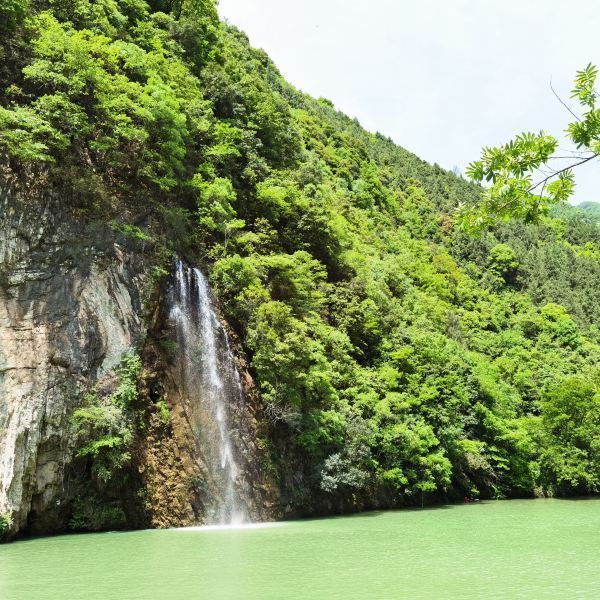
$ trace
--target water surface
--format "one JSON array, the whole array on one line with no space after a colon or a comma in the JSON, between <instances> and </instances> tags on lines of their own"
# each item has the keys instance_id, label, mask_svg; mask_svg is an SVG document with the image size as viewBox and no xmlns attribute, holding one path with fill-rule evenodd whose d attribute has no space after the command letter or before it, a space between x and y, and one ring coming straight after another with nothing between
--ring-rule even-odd
<instances>
[{"instance_id":1,"label":"water surface","mask_svg":"<svg viewBox=\"0 0 600 600\"><path fill-rule=\"evenodd\" d=\"M28 540L0 546L0 599L5 600L122 600L318 599L331 600L471 598L600 598L600 499L581 500L534 500L490 502L430 509L385 512L236 529L215 528L74 535Z\"/></svg>"}]
</instances>

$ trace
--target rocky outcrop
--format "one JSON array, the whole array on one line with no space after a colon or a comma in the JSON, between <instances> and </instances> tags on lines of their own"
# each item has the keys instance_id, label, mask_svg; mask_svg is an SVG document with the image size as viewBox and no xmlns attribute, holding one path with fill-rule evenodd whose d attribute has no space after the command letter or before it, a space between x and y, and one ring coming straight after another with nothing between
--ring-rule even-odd
<instances>
[{"instance_id":1,"label":"rocky outcrop","mask_svg":"<svg viewBox=\"0 0 600 600\"><path fill-rule=\"evenodd\" d=\"M156 410L151 410L147 420L147 433L138 440L136 456L145 483L150 524L154 527L188 526L205 522L219 490L211 489L209 459L202 444L198 413L204 392L199 381L190 386L182 376L180 354L186 350L176 342L177 335L169 315L173 281L167 280L155 308L143 353L143 361L146 367L140 388L147 407L154 407L161 401L169 406L169 417L165 421ZM270 466L266 440L269 434L266 421L261 413L262 405L238 341L230 330L228 336L243 390L243 399L238 403L236 394L232 395L228 408L229 433L233 442L235 460L240 470L237 480L239 496L244 498L243 509L246 517L254 521L274 520L280 517L279 492L273 470ZM227 324L221 319L222 327Z\"/></svg>"},{"instance_id":2,"label":"rocky outcrop","mask_svg":"<svg viewBox=\"0 0 600 600\"><path fill-rule=\"evenodd\" d=\"M14 530L50 531L64 527L62 505L68 493L68 483L64 478L65 469L73 454L69 417L83 392L113 369L127 350L133 346L143 331L141 315L143 279L143 261L116 241L114 232L107 225L95 223L75 214L72 203L59 193L44 191L43 184L25 190L17 188L8 177L0 186L0 512L12 514Z\"/></svg>"},{"instance_id":3,"label":"rocky outcrop","mask_svg":"<svg viewBox=\"0 0 600 600\"><path fill-rule=\"evenodd\" d=\"M148 253L136 243L118 235L103 219L91 219L87 213L79 212L73 199L55 190L40 176L26 190L9 176L0 176L0 514L10 514L13 522L9 536L19 532L46 533L65 529L71 514L73 497L81 490L81 478L90 477L81 461L74 460L76 450L70 417L91 387L109 394L115 386L114 371L125 353L134 349L141 354L144 364L139 396L144 416L136 431L131 463L132 479L140 489L128 491L144 504L143 515L125 510L131 527L148 526L161 527L199 524L204 521L203 459L196 443L190 403L175 366L177 350L164 342L173 334L167 319L166 281L150 290ZM244 426L234 433L252 500L248 513L257 520L278 517L278 493L267 469L258 416L260 401L242 361L238 361L248 401L233 418ZM157 409L157 401L168 402L170 416L165 420Z\"/></svg>"}]
</instances>

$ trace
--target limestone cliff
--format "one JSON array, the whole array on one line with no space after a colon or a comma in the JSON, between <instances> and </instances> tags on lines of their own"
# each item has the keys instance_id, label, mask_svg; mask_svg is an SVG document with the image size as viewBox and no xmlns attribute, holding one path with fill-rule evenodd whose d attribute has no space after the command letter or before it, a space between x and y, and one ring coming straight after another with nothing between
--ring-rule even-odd
<instances>
[{"instance_id":1,"label":"limestone cliff","mask_svg":"<svg viewBox=\"0 0 600 600\"><path fill-rule=\"evenodd\" d=\"M143 249L116 234L108 224L79 215L71 198L52 189L41 174L26 189L5 173L0 180L0 513L12 515L11 535L21 531L41 533L63 530L68 524L74 492L74 479L85 477L85 466L73 461L76 450L70 423L72 413L82 401L83 394L93 387L110 391L116 367L125 353L136 348L145 361L140 390L141 402L146 402L143 431L138 429L130 467L144 500L143 515L136 507L125 526L171 526L197 524L203 521L201 457L197 452L189 422L188 399L184 397L168 352L159 343L165 324L161 286L156 286L150 303L150 263ZM261 458L256 442L256 402L249 402L245 418L252 426L245 429L243 444L247 465L253 465L255 486L253 516L265 518L276 513L276 496L261 469ZM159 395L170 403L171 415L168 425L159 421L153 404ZM248 390L253 386L245 373Z\"/></svg>"},{"instance_id":2,"label":"limestone cliff","mask_svg":"<svg viewBox=\"0 0 600 600\"><path fill-rule=\"evenodd\" d=\"M156 302L142 356L145 368L141 384L141 392L150 411L147 419L148 427L145 435L138 440L137 459L144 480L147 497L149 524L154 527L188 526L203 522L206 514L206 505L214 491L210 489L206 460L195 433L197 427L193 403L195 394L189 392L178 368L177 352L181 352L182 348L167 350L175 336L173 324L169 321L165 299L169 295L167 290L162 290L161 301ZM231 342L237 357L237 367L241 377L245 399L242 405L232 402L230 406L231 433L235 440L236 459L242 470L239 484L247 489L242 490L247 503L246 510L248 518L256 521L276 519L281 515L276 478L270 466L266 444L269 432L265 430L267 423L262 416L260 399L237 340L233 337ZM165 423L151 407L159 400L167 401L170 411L169 423Z\"/></svg>"},{"instance_id":3,"label":"limestone cliff","mask_svg":"<svg viewBox=\"0 0 600 600\"><path fill-rule=\"evenodd\" d=\"M62 526L61 507L65 494L64 471L73 454L72 441L69 436L69 416L84 390L109 373L118 364L123 353L134 345L142 333L141 297L144 280L142 260L117 243L110 227L76 218L66 198L59 193L44 191L40 182L26 190L18 188L8 177L2 181L0 193L0 511L12 513L15 531L29 526L34 530L51 530Z\"/></svg>"}]
</instances>

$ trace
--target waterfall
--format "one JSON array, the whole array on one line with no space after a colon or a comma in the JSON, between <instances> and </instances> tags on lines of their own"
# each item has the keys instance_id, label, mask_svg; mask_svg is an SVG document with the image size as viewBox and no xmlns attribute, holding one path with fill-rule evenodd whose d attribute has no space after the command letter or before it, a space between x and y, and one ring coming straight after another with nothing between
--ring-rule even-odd
<instances>
[{"instance_id":1,"label":"waterfall","mask_svg":"<svg viewBox=\"0 0 600 600\"><path fill-rule=\"evenodd\" d=\"M207 523L230 524L240 523L247 519L239 469L235 459L234 442L232 438L231 424L235 414L239 415L244 399L242 383L226 333L214 311L206 278L199 269L187 267L179 260L176 266L175 279L172 291L170 317L176 330L178 349L178 362L183 390L190 404L190 410L198 447L206 468L205 492L208 499L206 503L206 519Z\"/></svg>"}]
</instances>

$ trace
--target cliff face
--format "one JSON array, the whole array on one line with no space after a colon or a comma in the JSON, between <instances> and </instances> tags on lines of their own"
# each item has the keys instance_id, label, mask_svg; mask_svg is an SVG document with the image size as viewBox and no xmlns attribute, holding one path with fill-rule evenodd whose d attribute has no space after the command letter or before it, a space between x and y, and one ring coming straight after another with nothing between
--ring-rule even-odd
<instances>
[{"instance_id":1,"label":"cliff face","mask_svg":"<svg viewBox=\"0 0 600 600\"><path fill-rule=\"evenodd\" d=\"M69 417L83 392L113 369L142 333L141 308L142 262L117 243L108 226L82 225L83 221L75 218L61 194L17 190L6 180L0 189L0 511L12 514L15 532L28 526L34 531L47 531L63 527L61 505L68 494L64 473L73 453L73 442L69 434Z\"/></svg>"},{"instance_id":2,"label":"cliff face","mask_svg":"<svg viewBox=\"0 0 600 600\"><path fill-rule=\"evenodd\" d=\"M154 528L188 526L205 522L206 516L220 491L211 487L209 457L204 454L201 441L201 426L197 420L198 398L205 390L189 386L181 372L178 353L185 351L180 345L175 352L164 349L176 336L165 299L169 296L168 290L163 290L160 301L156 304L142 356L145 368L140 388L146 406L151 407L161 400L169 405L169 422L165 423L155 411L149 415L146 434L138 440L135 456L144 482L147 501L148 524ZM230 337L244 394L243 403L231 401L229 405L230 434L233 441L235 459L240 470L236 492L244 498L246 518L256 521L272 520L281 517L279 494L274 471L270 466L266 441L270 433L266 430L266 420L262 417L260 399L237 340Z\"/></svg>"},{"instance_id":3,"label":"cliff face","mask_svg":"<svg viewBox=\"0 0 600 600\"><path fill-rule=\"evenodd\" d=\"M202 458L198 453L189 417L191 400L184 395L172 359L152 333L166 327L164 298L155 289L154 310L144 311L144 296L148 291L149 267L143 253L118 239L111 227L76 217L72 202L38 182L37 188L19 189L6 177L0 186L0 513L12 515L11 536L20 531L43 533L62 530L67 526L74 494L74 479L87 476L74 458L76 449L70 421L73 411L80 405L85 392L92 388L111 391L115 369L126 352L137 349L145 362L140 389L141 402L147 402L145 431L138 431L130 468L144 489L146 499L144 513L125 525L176 526L203 522L202 483ZM253 465L252 481L256 482L252 515L264 518L276 514L273 487L263 483L256 443L255 404L249 403L241 418L251 424L240 443L247 465ZM168 426L159 420L153 407L158 395L170 404L171 414Z\"/></svg>"}]
</instances>

